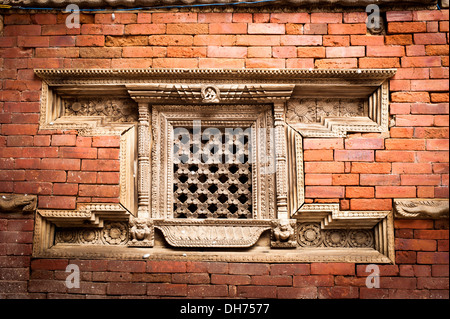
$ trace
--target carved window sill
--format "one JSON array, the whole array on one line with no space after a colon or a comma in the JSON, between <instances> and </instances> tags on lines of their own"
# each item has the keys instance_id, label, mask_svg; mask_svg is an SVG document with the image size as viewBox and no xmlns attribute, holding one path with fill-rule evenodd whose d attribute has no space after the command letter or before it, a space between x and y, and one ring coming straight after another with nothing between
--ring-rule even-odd
<instances>
[{"instance_id":1,"label":"carved window sill","mask_svg":"<svg viewBox=\"0 0 450 319\"><path fill-rule=\"evenodd\" d=\"M40 129L75 129L85 136L120 135L120 204L79 204L75 211L37 210L33 251L35 257L141 258L148 254L151 259L292 262L330 261L390 263L394 261L392 211L340 211L338 204L304 204L302 139L306 136L344 136L349 132L388 132L388 80L395 70L167 70L70 70L35 70L44 81L41 109ZM247 197L240 197L241 205L232 193L216 194L217 189L204 189L210 200L209 206L203 203L207 196L192 195L181 199L173 194L174 190L194 187L189 192L212 186L204 181L186 182L186 178L197 179L201 174L184 174L173 160L173 129L189 125L196 121L218 127L244 127L266 132L254 134L250 139L256 145L255 158L251 165L239 167L244 175L249 173L247 166L251 167L251 175L235 183ZM223 171L221 183L231 188L227 181L242 177L233 172ZM191 202L190 212L180 214L177 206L186 209L186 198ZM257 159L262 150L271 158L267 163ZM220 208L220 198L234 198L235 204L226 203ZM232 211L220 211L234 206L242 210L240 215ZM210 170L196 165L195 169Z\"/></svg>"}]
</instances>

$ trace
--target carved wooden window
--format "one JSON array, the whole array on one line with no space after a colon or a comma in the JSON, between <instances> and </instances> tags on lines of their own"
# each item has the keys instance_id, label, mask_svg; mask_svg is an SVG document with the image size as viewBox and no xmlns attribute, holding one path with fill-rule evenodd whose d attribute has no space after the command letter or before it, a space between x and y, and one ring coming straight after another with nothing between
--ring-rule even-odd
<instances>
[{"instance_id":1,"label":"carved wooden window","mask_svg":"<svg viewBox=\"0 0 450 319\"><path fill-rule=\"evenodd\" d=\"M36 70L37 74L44 79L40 129L77 129L82 136L120 135L120 203L78 204L76 211L37 210L33 256L58 257L84 256L141 258L144 251L152 258L203 260L288 262L331 261L372 262L393 262L393 238L392 211L341 211L338 204L305 204L302 142L304 137L345 137L348 132L388 132L388 78L394 74L394 70ZM202 248L217 248L214 252L203 252ZM181 247L191 248L184 252Z\"/></svg>"}]
</instances>

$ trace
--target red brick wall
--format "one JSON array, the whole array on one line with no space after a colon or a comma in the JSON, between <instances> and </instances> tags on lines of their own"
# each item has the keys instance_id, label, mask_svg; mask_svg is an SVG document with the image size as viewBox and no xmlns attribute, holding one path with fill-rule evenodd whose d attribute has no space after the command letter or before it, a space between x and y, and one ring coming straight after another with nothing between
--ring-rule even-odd
<instances>
[{"instance_id":1,"label":"red brick wall","mask_svg":"<svg viewBox=\"0 0 450 319\"><path fill-rule=\"evenodd\" d=\"M448 10L387 11L387 35L368 35L365 24L366 14L362 11L349 13L167 13L116 13L114 22L109 14L81 14L81 28L66 29L65 15L49 13L8 13L3 15L4 23L3 34L0 38L0 193L38 194L38 208L74 209L77 202L118 202L119 140L114 137L80 137L76 131L38 130L41 81L33 73L34 68L314 68L398 68L397 74L390 82L390 112L393 120L388 139L377 133L351 134L346 138L304 139L306 191L307 202L339 202L344 210L391 210L393 198L445 198L449 196L448 123L449 31ZM36 297L143 295L148 296L308 298L433 298L448 297L448 221L418 220L414 221L396 220L395 225L396 265L381 265L381 285L379 289L365 288L365 265L345 264L253 264L82 260L30 260L34 216L2 215L0 221L0 297L15 297L27 294ZM76 291L64 286L66 264L80 263L82 286Z\"/></svg>"}]
</instances>

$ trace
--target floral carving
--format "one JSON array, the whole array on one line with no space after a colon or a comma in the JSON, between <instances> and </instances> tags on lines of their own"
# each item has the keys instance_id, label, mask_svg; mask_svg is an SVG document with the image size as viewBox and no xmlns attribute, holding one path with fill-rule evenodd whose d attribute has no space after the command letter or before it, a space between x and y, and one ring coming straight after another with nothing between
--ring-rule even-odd
<instances>
[{"instance_id":1,"label":"floral carving","mask_svg":"<svg viewBox=\"0 0 450 319\"><path fill-rule=\"evenodd\" d=\"M106 243L113 245L118 245L125 244L128 239L128 235L126 223L116 222L112 222L108 223L105 223L105 226L103 230L103 239L104 239Z\"/></svg>"},{"instance_id":2,"label":"floral carving","mask_svg":"<svg viewBox=\"0 0 450 319\"><path fill-rule=\"evenodd\" d=\"M105 117L106 121L113 122L132 122L137 121L137 106L131 99L105 99L71 99L65 101L65 115L70 116L100 116Z\"/></svg>"}]
</instances>

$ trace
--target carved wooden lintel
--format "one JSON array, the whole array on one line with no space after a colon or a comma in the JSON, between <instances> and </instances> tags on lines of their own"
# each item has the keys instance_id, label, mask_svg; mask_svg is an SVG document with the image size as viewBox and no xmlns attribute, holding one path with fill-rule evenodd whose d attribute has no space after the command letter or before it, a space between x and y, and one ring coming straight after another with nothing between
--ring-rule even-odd
<instances>
[{"instance_id":1,"label":"carved wooden lintel","mask_svg":"<svg viewBox=\"0 0 450 319\"><path fill-rule=\"evenodd\" d=\"M449 199L394 199L394 204L395 218L406 219L449 219Z\"/></svg>"},{"instance_id":2,"label":"carved wooden lintel","mask_svg":"<svg viewBox=\"0 0 450 319\"><path fill-rule=\"evenodd\" d=\"M8 194L0 194L0 213L23 212L33 212L36 210L37 200L37 195L30 195Z\"/></svg>"}]
</instances>

